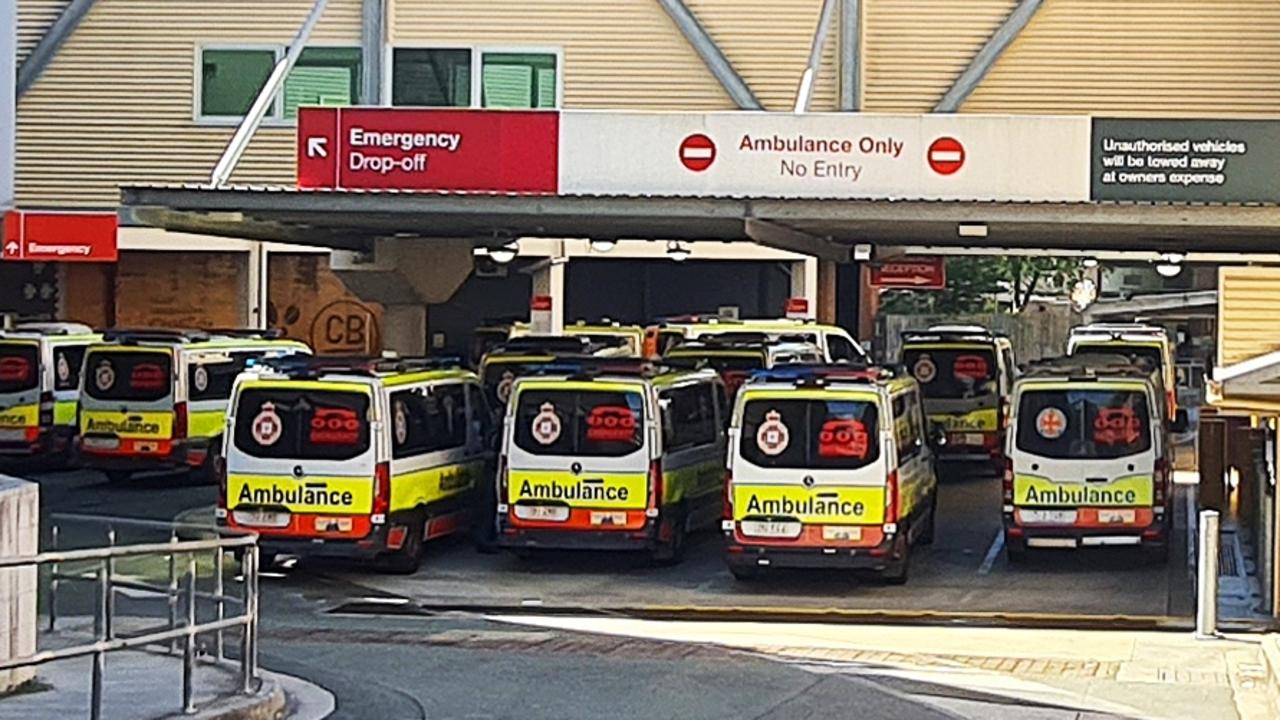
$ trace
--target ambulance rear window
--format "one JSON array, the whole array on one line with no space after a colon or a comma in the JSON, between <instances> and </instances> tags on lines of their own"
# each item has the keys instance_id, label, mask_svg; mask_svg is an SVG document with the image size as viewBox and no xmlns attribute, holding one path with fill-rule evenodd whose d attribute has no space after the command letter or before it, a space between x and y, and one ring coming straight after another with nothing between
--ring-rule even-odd
<instances>
[{"instance_id":1,"label":"ambulance rear window","mask_svg":"<svg viewBox=\"0 0 1280 720\"><path fill-rule=\"evenodd\" d=\"M147 402L162 400L171 394L173 382L172 359L170 353L154 350L140 350L136 351L89 352L84 366L86 375L84 383L86 395L96 399Z\"/></svg>"},{"instance_id":2,"label":"ambulance rear window","mask_svg":"<svg viewBox=\"0 0 1280 720\"><path fill-rule=\"evenodd\" d=\"M1078 390L1039 390L1023 393L1019 404L1017 420L1017 445L1019 449L1039 456L1058 459L1114 459L1148 451L1151 447L1150 416L1145 392L1125 390L1082 389Z\"/></svg>"},{"instance_id":3,"label":"ambulance rear window","mask_svg":"<svg viewBox=\"0 0 1280 720\"><path fill-rule=\"evenodd\" d=\"M1164 362L1164 355L1160 347L1121 343L1082 343L1075 346L1072 354L1108 355L1123 359L1130 362L1139 361L1147 361L1152 368L1163 370Z\"/></svg>"},{"instance_id":4,"label":"ambulance rear window","mask_svg":"<svg viewBox=\"0 0 1280 720\"><path fill-rule=\"evenodd\" d=\"M33 389L39 384L38 348L34 345L20 344L0 344L0 393L15 393Z\"/></svg>"},{"instance_id":5,"label":"ambulance rear window","mask_svg":"<svg viewBox=\"0 0 1280 720\"><path fill-rule=\"evenodd\" d=\"M250 456L271 459L330 460L347 460L364 454L370 447L369 424L368 419L370 399L367 394L357 392L320 390L296 390L285 388L253 388L241 392L236 409L234 440L237 448Z\"/></svg>"},{"instance_id":6,"label":"ambulance rear window","mask_svg":"<svg viewBox=\"0 0 1280 720\"><path fill-rule=\"evenodd\" d=\"M765 354L762 350L758 355L740 356L729 356L701 355L697 353L689 353L675 352L667 357L674 359L690 362L702 361L705 366L721 373L729 371L747 371L765 368Z\"/></svg>"},{"instance_id":7,"label":"ambulance rear window","mask_svg":"<svg viewBox=\"0 0 1280 720\"><path fill-rule=\"evenodd\" d=\"M995 394L998 390L996 381L998 365L992 349L983 347L965 348L913 348L908 346L902 351L903 364L921 385L925 398L948 399L966 399Z\"/></svg>"},{"instance_id":8,"label":"ambulance rear window","mask_svg":"<svg viewBox=\"0 0 1280 720\"><path fill-rule=\"evenodd\" d=\"M530 367L545 364L545 361L523 363L511 362L491 363L487 365L481 381L489 400L495 407L505 408L513 387L515 379L527 373Z\"/></svg>"},{"instance_id":9,"label":"ambulance rear window","mask_svg":"<svg viewBox=\"0 0 1280 720\"><path fill-rule=\"evenodd\" d=\"M877 461L880 451L878 437L878 411L875 402L843 399L761 399L748 401L744 407L740 448L740 456L754 465L769 468L811 469L858 469Z\"/></svg>"},{"instance_id":10,"label":"ambulance rear window","mask_svg":"<svg viewBox=\"0 0 1280 720\"><path fill-rule=\"evenodd\" d=\"M620 391L573 391L525 390L519 396L516 415L515 444L523 450L538 455L598 457L618 457L633 453L643 445L644 412L642 395L638 392Z\"/></svg>"}]
</instances>

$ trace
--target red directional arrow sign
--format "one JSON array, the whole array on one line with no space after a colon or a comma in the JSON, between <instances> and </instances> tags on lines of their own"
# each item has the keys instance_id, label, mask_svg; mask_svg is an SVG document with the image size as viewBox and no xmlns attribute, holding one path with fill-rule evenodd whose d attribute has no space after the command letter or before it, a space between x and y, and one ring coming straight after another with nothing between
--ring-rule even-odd
<instances>
[{"instance_id":1,"label":"red directional arrow sign","mask_svg":"<svg viewBox=\"0 0 1280 720\"><path fill-rule=\"evenodd\" d=\"M870 267L870 283L874 286L885 288L933 289L943 289L946 285L944 258L933 256L920 256L894 260L875 264Z\"/></svg>"}]
</instances>

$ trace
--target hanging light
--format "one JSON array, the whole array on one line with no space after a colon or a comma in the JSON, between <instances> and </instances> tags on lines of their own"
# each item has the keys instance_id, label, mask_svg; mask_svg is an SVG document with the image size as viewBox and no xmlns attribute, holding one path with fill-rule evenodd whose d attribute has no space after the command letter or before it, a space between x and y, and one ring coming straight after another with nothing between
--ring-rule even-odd
<instances>
[{"instance_id":1,"label":"hanging light","mask_svg":"<svg viewBox=\"0 0 1280 720\"><path fill-rule=\"evenodd\" d=\"M1185 257L1184 253L1174 252L1162 254L1160 262L1155 265L1156 272L1163 277L1170 278L1178 276L1182 269L1182 262Z\"/></svg>"},{"instance_id":2,"label":"hanging light","mask_svg":"<svg viewBox=\"0 0 1280 720\"><path fill-rule=\"evenodd\" d=\"M617 243L616 239L602 238L592 238L590 241L590 247L592 251L603 253L608 253L616 247Z\"/></svg>"},{"instance_id":3,"label":"hanging light","mask_svg":"<svg viewBox=\"0 0 1280 720\"><path fill-rule=\"evenodd\" d=\"M670 259L676 262L682 262L689 258L691 252L686 246L679 242L673 241L668 243L667 249L667 253Z\"/></svg>"},{"instance_id":4,"label":"hanging light","mask_svg":"<svg viewBox=\"0 0 1280 720\"><path fill-rule=\"evenodd\" d=\"M491 248L488 252L489 257L495 262L499 264L505 264L511 262L517 255L519 248L517 242L512 242L497 248Z\"/></svg>"},{"instance_id":5,"label":"hanging light","mask_svg":"<svg viewBox=\"0 0 1280 720\"><path fill-rule=\"evenodd\" d=\"M1098 267L1099 263L1098 259L1094 257L1085 257L1082 261L1082 265L1084 268L1091 269Z\"/></svg>"}]
</instances>

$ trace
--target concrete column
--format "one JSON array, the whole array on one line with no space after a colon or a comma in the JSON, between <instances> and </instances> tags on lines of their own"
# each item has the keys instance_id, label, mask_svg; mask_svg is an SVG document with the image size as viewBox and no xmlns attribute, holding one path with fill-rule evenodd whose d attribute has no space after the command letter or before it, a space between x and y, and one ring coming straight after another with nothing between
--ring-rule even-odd
<instances>
[{"instance_id":1,"label":"concrete column","mask_svg":"<svg viewBox=\"0 0 1280 720\"><path fill-rule=\"evenodd\" d=\"M837 263L829 260L822 260L817 262L816 274L817 278L816 303L818 322L828 324L836 322L837 312Z\"/></svg>"},{"instance_id":2,"label":"concrete column","mask_svg":"<svg viewBox=\"0 0 1280 720\"><path fill-rule=\"evenodd\" d=\"M421 356L427 354L427 307L423 304L390 304L384 306L383 321L383 345L386 350L395 352L402 356Z\"/></svg>"},{"instance_id":3,"label":"concrete column","mask_svg":"<svg viewBox=\"0 0 1280 720\"><path fill-rule=\"evenodd\" d=\"M16 68L17 2L0 0L0 78L5 78L0 84L0 213L13 208L15 204L14 177L14 161L16 138Z\"/></svg>"},{"instance_id":4,"label":"concrete column","mask_svg":"<svg viewBox=\"0 0 1280 720\"><path fill-rule=\"evenodd\" d=\"M565 268L569 259L563 257L550 259L534 268L532 274L532 294L536 296L541 295L549 295L552 299L549 327L540 329L551 334L559 334L563 332L564 325L565 299ZM535 326L535 332L540 331Z\"/></svg>"},{"instance_id":5,"label":"concrete column","mask_svg":"<svg viewBox=\"0 0 1280 720\"><path fill-rule=\"evenodd\" d=\"M0 570L0 637L5 639L0 645L0 659L6 660L35 654L37 647L37 574L35 565ZM0 535L0 557L10 557L32 555L38 552L39 523L39 488L37 484L0 474L0 526L6 529ZM0 672L0 695L32 679L35 675L35 667L26 667Z\"/></svg>"},{"instance_id":6,"label":"concrete column","mask_svg":"<svg viewBox=\"0 0 1280 720\"><path fill-rule=\"evenodd\" d=\"M266 328L268 323L268 301L269 254L265 242L255 242L248 254L248 265L246 295L248 299L246 326L254 328Z\"/></svg>"},{"instance_id":7,"label":"concrete column","mask_svg":"<svg viewBox=\"0 0 1280 720\"><path fill-rule=\"evenodd\" d=\"M790 286L790 298L803 298L807 300L811 315L816 315L818 304L818 291L819 261L815 258L809 257L791 263Z\"/></svg>"}]
</instances>

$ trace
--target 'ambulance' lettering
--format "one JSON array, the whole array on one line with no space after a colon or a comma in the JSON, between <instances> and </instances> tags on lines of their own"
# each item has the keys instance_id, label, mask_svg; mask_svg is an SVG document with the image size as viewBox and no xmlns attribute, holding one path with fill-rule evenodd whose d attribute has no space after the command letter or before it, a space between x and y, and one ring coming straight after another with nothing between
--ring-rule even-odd
<instances>
[{"instance_id":1,"label":"'ambulance' lettering","mask_svg":"<svg viewBox=\"0 0 1280 720\"><path fill-rule=\"evenodd\" d=\"M626 487L611 487L604 485L602 481L585 480L578 484L564 486L556 483L536 484L525 478L520 489L520 497L524 499L579 501L627 501L630 490Z\"/></svg>"},{"instance_id":2,"label":"'ambulance' lettering","mask_svg":"<svg viewBox=\"0 0 1280 720\"><path fill-rule=\"evenodd\" d=\"M755 515L788 516L850 516L859 517L865 514L866 508L862 501L853 502L819 497L809 497L799 501L788 497L762 500L754 493L748 500L746 512Z\"/></svg>"},{"instance_id":3,"label":"'ambulance' lettering","mask_svg":"<svg viewBox=\"0 0 1280 720\"><path fill-rule=\"evenodd\" d=\"M348 490L330 490L323 486L313 486L309 485L287 489L276 487L251 489L247 484L241 487L237 502L243 504L274 505L348 506L352 506L354 502L353 493Z\"/></svg>"},{"instance_id":4,"label":"'ambulance' lettering","mask_svg":"<svg viewBox=\"0 0 1280 720\"><path fill-rule=\"evenodd\" d=\"M1137 492L1132 489L1117 490L1084 486L1060 486L1049 489L1038 489L1034 486L1028 486L1021 504L1062 505L1086 506L1091 505L1138 505Z\"/></svg>"}]
</instances>

